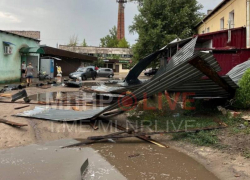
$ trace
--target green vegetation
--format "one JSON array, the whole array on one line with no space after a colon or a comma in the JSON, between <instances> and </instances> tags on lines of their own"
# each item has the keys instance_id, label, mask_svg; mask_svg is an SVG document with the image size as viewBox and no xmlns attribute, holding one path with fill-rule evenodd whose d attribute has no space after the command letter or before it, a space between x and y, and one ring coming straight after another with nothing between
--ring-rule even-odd
<instances>
[{"instance_id":1,"label":"green vegetation","mask_svg":"<svg viewBox=\"0 0 250 180\"><path fill-rule=\"evenodd\" d=\"M100 67L104 67L104 61L102 59L98 59L98 61L95 61L94 66Z\"/></svg>"},{"instance_id":2,"label":"green vegetation","mask_svg":"<svg viewBox=\"0 0 250 180\"><path fill-rule=\"evenodd\" d=\"M218 121L223 122L228 125L227 131L232 135L235 134L249 134L250 130L250 126L238 116L239 117L231 117L230 114L226 115L222 115L222 113L218 111L215 105L214 106L215 102L210 102L198 100L193 103L187 103L188 107L194 106L197 110L190 111L184 110L180 108L180 104L177 103L176 109L172 111L170 108L169 102L164 95L160 101L162 104L162 109L152 110L143 110L143 101L139 102L137 109L130 112L129 120L138 126L144 126L145 130L149 129L152 131L166 131L187 130L203 128L210 127L218 127ZM207 131L202 131L194 133L180 133L172 134L172 140L177 141L185 141L201 146L212 146L218 148L222 148L226 145L221 144L218 138L220 134L221 130L209 130ZM147 107L158 107L159 98L148 99ZM247 127L243 129L239 127L242 123ZM172 101L172 105L173 107L173 100ZM174 97L170 98L174 99Z\"/></svg>"},{"instance_id":3,"label":"green vegetation","mask_svg":"<svg viewBox=\"0 0 250 180\"><path fill-rule=\"evenodd\" d=\"M183 39L191 36L196 33L193 31L194 27L201 19L203 14L198 11L203 7L195 0L148 0L144 0L142 6L138 6L139 14L134 17L133 25L129 27L131 33L137 33L139 36L138 41L133 47L133 52L134 58L132 59L136 62L150 53L155 51L163 47L174 39L179 38ZM138 2L143 2L141 1L137 0Z\"/></svg>"},{"instance_id":4,"label":"green vegetation","mask_svg":"<svg viewBox=\"0 0 250 180\"><path fill-rule=\"evenodd\" d=\"M130 48L130 46L128 42L127 42L125 38L124 38L120 40L117 46L119 48Z\"/></svg>"},{"instance_id":5,"label":"green vegetation","mask_svg":"<svg viewBox=\"0 0 250 180\"><path fill-rule=\"evenodd\" d=\"M77 34L76 36L75 34L71 36L69 41L68 46L72 46L73 47L77 46L78 42L78 39L79 41Z\"/></svg>"},{"instance_id":6,"label":"green vegetation","mask_svg":"<svg viewBox=\"0 0 250 180\"><path fill-rule=\"evenodd\" d=\"M243 152L243 156L246 158L250 158L250 150L248 149L247 149Z\"/></svg>"},{"instance_id":7,"label":"green vegetation","mask_svg":"<svg viewBox=\"0 0 250 180\"><path fill-rule=\"evenodd\" d=\"M88 46L85 39L84 39L82 43L83 48L84 47L87 47Z\"/></svg>"},{"instance_id":8,"label":"green vegetation","mask_svg":"<svg viewBox=\"0 0 250 180\"><path fill-rule=\"evenodd\" d=\"M239 88L236 93L234 106L237 108L242 109L249 109L250 107L250 69L248 69L243 76L239 83Z\"/></svg>"},{"instance_id":9,"label":"green vegetation","mask_svg":"<svg viewBox=\"0 0 250 180\"><path fill-rule=\"evenodd\" d=\"M101 43L100 41L100 45L101 47L114 48L118 48L116 47L123 48L129 48L130 46L128 42L127 42L125 38L124 38L119 41L117 38L117 29L115 25L110 31L109 29L109 34L106 36L100 39Z\"/></svg>"}]
</instances>

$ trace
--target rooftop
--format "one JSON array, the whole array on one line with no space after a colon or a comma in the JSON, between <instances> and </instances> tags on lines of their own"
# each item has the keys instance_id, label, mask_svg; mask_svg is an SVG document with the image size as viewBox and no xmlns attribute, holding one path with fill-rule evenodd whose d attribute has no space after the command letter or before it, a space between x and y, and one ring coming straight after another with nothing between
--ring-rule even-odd
<instances>
[{"instance_id":1,"label":"rooftop","mask_svg":"<svg viewBox=\"0 0 250 180\"><path fill-rule=\"evenodd\" d=\"M16 34L11 32L0 30L0 33L12 34L11 35L20 37L32 40L39 42L40 42L40 40L28 37Z\"/></svg>"}]
</instances>

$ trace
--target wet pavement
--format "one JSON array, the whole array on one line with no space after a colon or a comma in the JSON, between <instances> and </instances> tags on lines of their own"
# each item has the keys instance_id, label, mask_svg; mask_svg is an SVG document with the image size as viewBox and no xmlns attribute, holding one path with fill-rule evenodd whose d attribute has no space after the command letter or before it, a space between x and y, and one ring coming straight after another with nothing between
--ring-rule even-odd
<instances>
[{"instance_id":1,"label":"wet pavement","mask_svg":"<svg viewBox=\"0 0 250 180\"><path fill-rule=\"evenodd\" d=\"M14 148L0 151L0 180L27 180L31 179L42 180L81 180L81 173L80 169L84 162L88 159L89 165L83 176L83 180L94 180L99 179L106 180L115 179L124 180L126 179L116 168L112 166L95 151L91 148L79 148L63 149L60 147L71 144L79 142L75 140L60 140L41 145L31 145L24 147Z\"/></svg>"}]
</instances>

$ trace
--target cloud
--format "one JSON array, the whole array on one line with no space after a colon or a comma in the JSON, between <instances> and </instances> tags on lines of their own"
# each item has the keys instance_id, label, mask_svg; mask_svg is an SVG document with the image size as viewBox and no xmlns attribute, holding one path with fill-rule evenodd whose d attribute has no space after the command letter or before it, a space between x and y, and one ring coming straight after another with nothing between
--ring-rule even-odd
<instances>
[{"instance_id":1,"label":"cloud","mask_svg":"<svg viewBox=\"0 0 250 180\"><path fill-rule=\"evenodd\" d=\"M0 20L3 22L10 23L8 22L15 23L21 23L21 20L15 16L10 13L2 12L0 12Z\"/></svg>"}]
</instances>

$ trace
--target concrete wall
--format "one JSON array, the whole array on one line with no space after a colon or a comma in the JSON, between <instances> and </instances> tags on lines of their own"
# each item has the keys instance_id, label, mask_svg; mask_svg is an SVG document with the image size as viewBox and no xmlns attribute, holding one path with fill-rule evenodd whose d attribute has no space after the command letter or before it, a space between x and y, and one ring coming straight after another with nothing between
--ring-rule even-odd
<instances>
[{"instance_id":1,"label":"concrete wall","mask_svg":"<svg viewBox=\"0 0 250 180\"><path fill-rule=\"evenodd\" d=\"M119 65L119 73L127 73L131 70L127 69L122 69L122 63L115 63L111 64L113 65L112 69L113 69L115 73L116 68L116 65ZM112 63L107 63L105 64L106 66L104 67L109 68L111 68L107 65Z\"/></svg>"},{"instance_id":2,"label":"concrete wall","mask_svg":"<svg viewBox=\"0 0 250 180\"><path fill-rule=\"evenodd\" d=\"M119 63L119 73L128 73L129 71L129 69L122 69L122 65L123 64Z\"/></svg>"},{"instance_id":3,"label":"concrete wall","mask_svg":"<svg viewBox=\"0 0 250 180\"><path fill-rule=\"evenodd\" d=\"M21 58L19 51L22 47L39 47L39 42L33 40L18 36L10 34L7 34L3 32L0 32L0 83L7 83L12 82L19 81L21 77L21 60L26 60L26 57ZM10 55L4 55L4 45L3 41L10 42L16 45L11 45L13 49L12 54Z\"/></svg>"},{"instance_id":4,"label":"concrete wall","mask_svg":"<svg viewBox=\"0 0 250 180\"><path fill-rule=\"evenodd\" d=\"M105 54L122 55L132 55L132 50L128 48L109 48L93 47L84 47L80 46L72 47L63 45L59 45L59 49L61 49L73 52L84 54L95 54L93 55L100 54Z\"/></svg>"},{"instance_id":5,"label":"concrete wall","mask_svg":"<svg viewBox=\"0 0 250 180\"><path fill-rule=\"evenodd\" d=\"M207 28L211 29L210 30L210 32L220 31L221 29L221 21L220 21L224 16L224 28L227 29L228 29L228 25L229 15L230 12L234 11L234 28L246 26L246 19L247 13L246 4L246 0L231 0L226 4L219 10L208 19L202 24L197 28L198 32L198 34L202 34L202 31L207 32Z\"/></svg>"}]
</instances>

